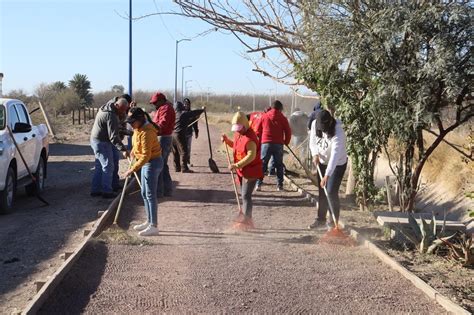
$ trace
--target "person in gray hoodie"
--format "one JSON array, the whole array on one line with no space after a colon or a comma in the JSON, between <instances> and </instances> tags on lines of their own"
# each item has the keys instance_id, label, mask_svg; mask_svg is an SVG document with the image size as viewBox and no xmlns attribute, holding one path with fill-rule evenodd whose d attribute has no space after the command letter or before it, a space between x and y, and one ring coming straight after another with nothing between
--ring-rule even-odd
<instances>
[{"instance_id":1,"label":"person in gray hoodie","mask_svg":"<svg viewBox=\"0 0 474 315\"><path fill-rule=\"evenodd\" d=\"M95 169L92 182L91 196L101 196L104 198L114 198L116 195L113 190L113 184L114 170L118 161L116 155L120 150L124 157L128 157L129 153L126 147L122 142L120 131L121 123L119 118L125 116L129 107L129 103L126 98L121 97L111 100L101 107L97 113L91 133L90 141L95 157Z\"/></svg>"},{"instance_id":2,"label":"person in gray hoodie","mask_svg":"<svg viewBox=\"0 0 474 315\"><path fill-rule=\"evenodd\" d=\"M320 168L322 174L322 178L318 175L319 189L318 212L316 220L308 228L317 228L326 224L326 218L329 205L327 200L329 199L333 209L336 220L339 220L340 206L340 202L338 193L347 165L348 158L346 146L346 137L341 120L336 120L327 110L322 110L317 115L311 126L310 137L310 149L314 165ZM329 218L327 224L328 228L333 228L333 222ZM325 194L324 187L326 188L328 195Z\"/></svg>"}]
</instances>

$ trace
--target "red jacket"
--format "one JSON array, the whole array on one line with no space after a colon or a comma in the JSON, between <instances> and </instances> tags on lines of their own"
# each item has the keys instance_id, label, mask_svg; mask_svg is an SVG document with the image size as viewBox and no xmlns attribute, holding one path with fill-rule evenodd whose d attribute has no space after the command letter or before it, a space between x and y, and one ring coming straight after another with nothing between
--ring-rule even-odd
<instances>
[{"instance_id":1,"label":"red jacket","mask_svg":"<svg viewBox=\"0 0 474 315\"><path fill-rule=\"evenodd\" d=\"M249 124L250 128L254 131L260 142L261 135L259 133L259 132L261 121L262 118L265 113L263 112L252 112L251 114L250 112Z\"/></svg>"},{"instance_id":2,"label":"red jacket","mask_svg":"<svg viewBox=\"0 0 474 315\"><path fill-rule=\"evenodd\" d=\"M290 143L291 135L291 129L288 121L281 111L275 109L271 109L271 110L264 114L261 120L257 134L259 134L261 138L261 143L265 143L282 144L288 145Z\"/></svg>"},{"instance_id":3,"label":"red jacket","mask_svg":"<svg viewBox=\"0 0 474 315\"><path fill-rule=\"evenodd\" d=\"M153 118L153 122L159 126L160 130L159 135L162 136L167 136L172 135L174 129L176 116L175 111L171 103L166 103L158 108Z\"/></svg>"},{"instance_id":4,"label":"red jacket","mask_svg":"<svg viewBox=\"0 0 474 315\"><path fill-rule=\"evenodd\" d=\"M234 155L234 162L236 163L243 159L247 154L247 144L252 141L256 143L257 149L257 153L255 159L249 164L245 166L241 169L237 169L237 173L239 177L239 182L243 176L243 178L252 178L263 179L263 166L262 161L260 155L261 155L260 148L257 137L254 132L250 127L245 134L241 134L237 132L234 133L233 149Z\"/></svg>"}]
</instances>

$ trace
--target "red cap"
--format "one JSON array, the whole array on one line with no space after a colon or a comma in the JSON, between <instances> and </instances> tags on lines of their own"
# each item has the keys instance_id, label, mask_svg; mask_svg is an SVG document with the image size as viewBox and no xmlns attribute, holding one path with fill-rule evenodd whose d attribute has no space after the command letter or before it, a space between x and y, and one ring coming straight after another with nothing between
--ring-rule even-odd
<instances>
[{"instance_id":1,"label":"red cap","mask_svg":"<svg viewBox=\"0 0 474 315\"><path fill-rule=\"evenodd\" d=\"M157 93L153 94L151 98L149 103L152 104L153 104L159 101L166 101L166 96L164 94L160 92L155 92Z\"/></svg>"}]
</instances>

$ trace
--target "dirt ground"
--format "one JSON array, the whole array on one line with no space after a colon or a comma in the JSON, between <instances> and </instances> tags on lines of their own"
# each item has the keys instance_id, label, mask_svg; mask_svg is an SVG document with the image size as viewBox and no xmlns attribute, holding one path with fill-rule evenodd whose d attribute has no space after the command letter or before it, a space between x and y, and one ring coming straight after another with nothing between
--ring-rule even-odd
<instances>
[{"instance_id":1,"label":"dirt ground","mask_svg":"<svg viewBox=\"0 0 474 315\"><path fill-rule=\"evenodd\" d=\"M257 313L418 313L422 314L445 313L445 311L397 273L380 262L365 249L358 247L351 248L317 243L324 231L310 231L305 228L315 217L315 208L293 191L275 192L274 178L269 178L262 191L255 194L254 220L257 228L251 232L237 232L230 227L237 211L230 176L225 170L225 159L222 154L214 155L222 174L211 174L207 165L208 154L205 137L201 137L194 145L192 160L196 174L172 174L177 187L173 197L159 200L159 220L160 236L142 239L131 229L132 225L143 221L145 217L143 202L137 193L126 198L120 224L124 233L105 232L102 237L90 243L83 255L42 308L41 313L89 313ZM216 132L213 128L214 147L218 147ZM122 233L127 237L114 237Z\"/></svg>"},{"instance_id":2,"label":"dirt ground","mask_svg":"<svg viewBox=\"0 0 474 315\"><path fill-rule=\"evenodd\" d=\"M97 211L106 209L111 200L89 197L89 191L93 158L91 149L87 141L88 135L80 130L88 130L90 126L82 126L70 131L69 135L62 135L63 139L69 139L64 143L55 143L50 145L50 157L48 163L48 176L43 197L49 202L51 206L43 207L39 201L33 197L27 197L23 190L19 191L15 210L12 214L0 216L0 314L9 314L16 310L21 310L34 295L35 291L34 281L46 278L54 273L63 261L59 259L59 255L64 252L73 250L83 239L83 228L97 219Z\"/></svg>"}]
</instances>

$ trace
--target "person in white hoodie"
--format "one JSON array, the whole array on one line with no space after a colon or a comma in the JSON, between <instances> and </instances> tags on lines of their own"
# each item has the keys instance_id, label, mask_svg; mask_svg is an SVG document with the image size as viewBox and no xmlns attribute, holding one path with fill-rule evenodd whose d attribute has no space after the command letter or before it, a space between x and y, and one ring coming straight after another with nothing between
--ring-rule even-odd
<instances>
[{"instance_id":1,"label":"person in white hoodie","mask_svg":"<svg viewBox=\"0 0 474 315\"><path fill-rule=\"evenodd\" d=\"M312 122L310 134L310 149L314 165L320 167L323 178L318 175L319 192L318 209L317 219L308 227L311 229L325 225L329 206L327 198L330 198L331 203L336 219L339 220L340 206L340 202L338 193L347 165L348 158L346 147L346 137L341 120L336 120L327 110L323 110L317 114L316 119ZM333 227L332 217L327 220L328 229ZM326 196L323 187L326 187L329 196Z\"/></svg>"}]
</instances>

